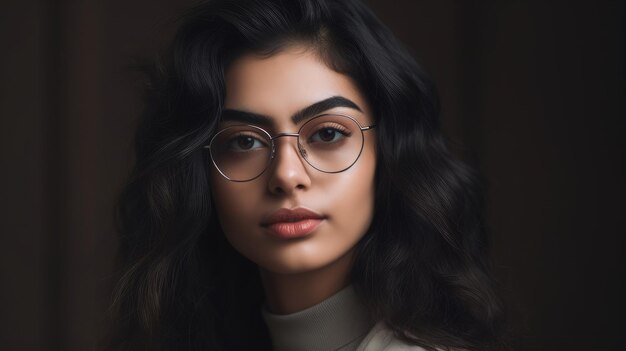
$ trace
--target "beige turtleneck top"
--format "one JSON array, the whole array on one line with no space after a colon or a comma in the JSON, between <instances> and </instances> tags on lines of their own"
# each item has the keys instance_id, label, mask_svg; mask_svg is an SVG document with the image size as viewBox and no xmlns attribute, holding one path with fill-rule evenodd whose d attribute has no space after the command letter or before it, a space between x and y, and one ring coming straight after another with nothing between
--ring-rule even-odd
<instances>
[{"instance_id":1,"label":"beige turtleneck top","mask_svg":"<svg viewBox=\"0 0 626 351\"><path fill-rule=\"evenodd\" d=\"M401 350L412 351L424 351L419 347L405 344L394 337L393 333L385 327L383 323L376 323L372 321L363 303L359 299L350 285L317 305L301 311L287 315L278 315L269 313L265 307L262 311L262 315L269 329L275 351L323 351L327 350L352 351L397 351Z\"/></svg>"}]
</instances>

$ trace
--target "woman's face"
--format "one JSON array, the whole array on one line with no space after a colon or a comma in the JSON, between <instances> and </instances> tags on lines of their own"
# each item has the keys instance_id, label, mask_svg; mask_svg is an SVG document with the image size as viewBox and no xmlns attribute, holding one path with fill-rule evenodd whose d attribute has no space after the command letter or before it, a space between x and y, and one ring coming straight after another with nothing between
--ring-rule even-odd
<instances>
[{"instance_id":1,"label":"woman's face","mask_svg":"<svg viewBox=\"0 0 626 351\"><path fill-rule=\"evenodd\" d=\"M275 157L259 177L247 182L231 182L212 167L210 180L220 224L228 240L236 250L266 271L277 273L301 273L326 267L342 259L351 258L354 247L367 231L372 220L374 203L374 179L376 160L375 129L363 132L364 140L362 153L354 165L341 173L324 173L314 168L301 158L295 137L281 137L275 140ZM295 123L291 117L319 102L335 97L346 99L332 99L336 104L327 104L313 114L335 113L352 116L361 126L369 126L375 123L365 98L351 79L328 68L311 49L295 46L265 58L253 55L242 56L232 64L226 74L226 90L225 111L218 130L231 126L252 123L240 121L251 114L267 118L266 124L260 126L273 136L279 133L296 133L311 116ZM238 150L256 144L236 144ZM315 138L325 138L329 140L327 135L317 134Z\"/></svg>"}]
</instances>

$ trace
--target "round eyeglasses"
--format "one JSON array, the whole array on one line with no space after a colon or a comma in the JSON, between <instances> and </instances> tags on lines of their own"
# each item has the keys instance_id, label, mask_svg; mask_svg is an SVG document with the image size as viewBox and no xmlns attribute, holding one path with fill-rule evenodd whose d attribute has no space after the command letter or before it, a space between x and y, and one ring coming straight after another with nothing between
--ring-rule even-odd
<instances>
[{"instance_id":1,"label":"round eyeglasses","mask_svg":"<svg viewBox=\"0 0 626 351\"><path fill-rule=\"evenodd\" d=\"M214 135L209 144L203 147L209 149L212 161L217 170L228 180L236 182L243 182L250 181L260 176L268 167L276 153L275 140L281 137L296 137L298 150L302 158L315 169L327 173L338 173L346 170L356 163L362 151L364 143L364 136L363 132L376 127L375 125L362 127L353 117L339 114L324 114L312 118L302 125L297 133L282 133L272 136L265 130L253 125L239 125L226 127Z\"/></svg>"}]
</instances>

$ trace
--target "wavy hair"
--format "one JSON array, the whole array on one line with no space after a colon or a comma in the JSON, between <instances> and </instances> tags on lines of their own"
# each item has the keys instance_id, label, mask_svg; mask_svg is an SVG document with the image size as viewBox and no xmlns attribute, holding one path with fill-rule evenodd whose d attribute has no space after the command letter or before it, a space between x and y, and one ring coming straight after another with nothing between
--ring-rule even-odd
<instances>
[{"instance_id":1,"label":"wavy hair","mask_svg":"<svg viewBox=\"0 0 626 351\"><path fill-rule=\"evenodd\" d=\"M352 78L370 103L378 128L375 212L371 227L357 245L351 280L356 292L362 297L375 319L384 321L401 340L430 349L490 350L503 348L501 333L502 307L494 291L483 219L483 187L476 173L450 154L440 130L439 103L433 84L393 35L362 2L355 0L218 0L199 3L186 14L168 52L147 71L151 77L146 96L146 107L135 135L136 163L118 204L121 273L112 302L113 327L106 347L112 349L232 350L271 349L271 341L259 311L264 295L256 266L237 253L224 238L215 214L208 179L209 157L201 148L216 130L223 105L225 90L225 72L233 61L247 52L271 55L294 43L303 43L316 50L329 67Z\"/></svg>"}]
</instances>

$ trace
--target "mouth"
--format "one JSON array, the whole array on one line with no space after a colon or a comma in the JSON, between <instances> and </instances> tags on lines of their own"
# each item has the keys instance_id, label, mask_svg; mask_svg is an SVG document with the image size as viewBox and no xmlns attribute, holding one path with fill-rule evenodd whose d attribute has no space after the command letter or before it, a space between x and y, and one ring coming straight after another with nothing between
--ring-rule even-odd
<instances>
[{"instance_id":1,"label":"mouth","mask_svg":"<svg viewBox=\"0 0 626 351\"><path fill-rule=\"evenodd\" d=\"M261 222L261 226L268 229L270 234L281 239L288 239L299 238L307 236L314 232L317 228L327 217L311 210L299 207L301 208L289 209L283 208L276 211L267 217Z\"/></svg>"}]
</instances>

